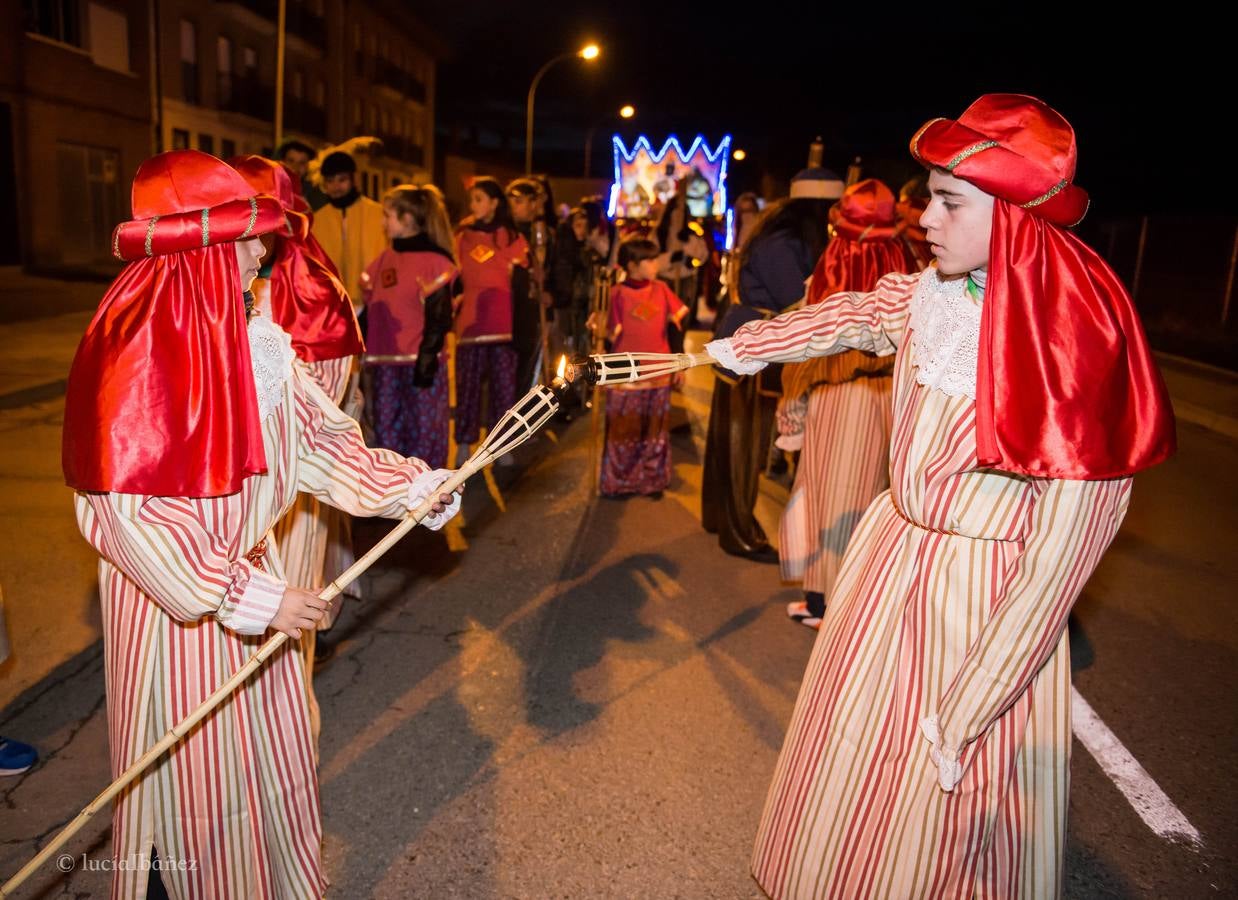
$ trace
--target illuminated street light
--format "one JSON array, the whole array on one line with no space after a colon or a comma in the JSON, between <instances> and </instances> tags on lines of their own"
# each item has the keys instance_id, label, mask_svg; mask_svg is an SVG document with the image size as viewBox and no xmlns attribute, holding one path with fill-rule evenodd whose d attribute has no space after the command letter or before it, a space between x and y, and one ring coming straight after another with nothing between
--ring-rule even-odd
<instances>
[{"instance_id":1,"label":"illuminated street light","mask_svg":"<svg viewBox=\"0 0 1238 900\"><path fill-rule=\"evenodd\" d=\"M531 83L527 97L526 118L526 137L525 170L526 174L532 173L533 125L535 92L540 81L545 74L552 66L561 61L574 58L579 58L591 62L600 56L600 47L594 43L590 43L574 53L567 53L554 57L543 65L535 75Z\"/></svg>"},{"instance_id":2,"label":"illuminated street light","mask_svg":"<svg viewBox=\"0 0 1238 900\"><path fill-rule=\"evenodd\" d=\"M747 156L746 152L742 148L738 148L734 150L732 156L735 161L743 161Z\"/></svg>"},{"instance_id":3,"label":"illuminated street light","mask_svg":"<svg viewBox=\"0 0 1238 900\"><path fill-rule=\"evenodd\" d=\"M629 119L634 116L636 111L634 106L628 104L620 108L619 112L619 116L625 119Z\"/></svg>"}]
</instances>

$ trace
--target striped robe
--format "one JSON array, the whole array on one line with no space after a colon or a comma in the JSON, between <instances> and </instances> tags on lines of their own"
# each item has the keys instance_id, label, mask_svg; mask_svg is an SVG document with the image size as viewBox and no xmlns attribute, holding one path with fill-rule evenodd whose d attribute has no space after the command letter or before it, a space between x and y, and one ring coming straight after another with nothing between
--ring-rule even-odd
<instances>
[{"instance_id":1,"label":"striped robe","mask_svg":"<svg viewBox=\"0 0 1238 900\"><path fill-rule=\"evenodd\" d=\"M293 505L274 527L274 535L287 583L316 593L352 563L352 547L336 547L328 560L329 541L351 537L344 514L332 507L324 505L313 494L299 493ZM300 643L305 671L306 692L313 744L316 759L321 723L319 707L313 689L313 669L317 630L325 630L333 624L341 603L333 603L316 630L303 631ZM317 383L336 406L340 406L350 382L353 356L328 360L305 362L305 366Z\"/></svg>"},{"instance_id":2,"label":"striped robe","mask_svg":"<svg viewBox=\"0 0 1238 900\"><path fill-rule=\"evenodd\" d=\"M281 387L282 401L261 422L269 473L247 478L238 494L204 500L111 493L75 495L80 531L102 556L99 568L111 761L116 776L238 669L269 635L260 633L277 609L285 588L278 554L269 547L260 570L245 558L302 491L355 515L399 517L408 511L409 484L426 467L388 451L365 448L357 425L336 407L299 362ZM144 898L148 875L137 862L156 847L161 859L192 863L194 871L161 871L163 880L173 898L305 898L321 896L327 884L320 862L321 832L319 798L310 735L302 660L295 644L288 643L211 716L116 800L113 818L114 898Z\"/></svg>"},{"instance_id":3,"label":"striped robe","mask_svg":"<svg viewBox=\"0 0 1238 900\"><path fill-rule=\"evenodd\" d=\"M802 385L808 392L803 448L796 474L794 503L803 503L803 515L784 514L780 529L779 549L785 571L802 572L803 589L830 597L844 552L857 523L874 498L889 486L889 448L892 413L892 357L872 357L853 350L784 369L784 387L799 375L791 370L803 366L812 369L803 373Z\"/></svg>"},{"instance_id":4,"label":"striped robe","mask_svg":"<svg viewBox=\"0 0 1238 900\"><path fill-rule=\"evenodd\" d=\"M1071 740L1067 615L1118 528L1129 502L1130 480L1078 481L1022 477L976 466L975 403L918 385L912 361L916 322L909 322L909 304L919 275L890 275L870 294L839 293L816 306L743 328L731 341L738 358L788 362L855 348L883 355L896 351L890 490L876 497L853 535L804 677L759 826L751 869L771 898L1055 897L1060 891ZM947 791L950 769L960 766L962 778Z\"/></svg>"}]
</instances>

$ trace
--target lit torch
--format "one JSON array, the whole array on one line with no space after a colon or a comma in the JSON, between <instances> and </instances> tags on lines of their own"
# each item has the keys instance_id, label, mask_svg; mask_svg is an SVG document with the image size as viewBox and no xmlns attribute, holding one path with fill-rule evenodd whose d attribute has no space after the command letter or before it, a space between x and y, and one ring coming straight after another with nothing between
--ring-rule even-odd
<instances>
[{"instance_id":1,"label":"lit torch","mask_svg":"<svg viewBox=\"0 0 1238 900\"><path fill-rule=\"evenodd\" d=\"M583 376L589 384L603 386L652 380L697 366L711 364L716 361L707 353L686 353L674 354L621 352L623 353L599 354L572 361L572 380Z\"/></svg>"}]
</instances>

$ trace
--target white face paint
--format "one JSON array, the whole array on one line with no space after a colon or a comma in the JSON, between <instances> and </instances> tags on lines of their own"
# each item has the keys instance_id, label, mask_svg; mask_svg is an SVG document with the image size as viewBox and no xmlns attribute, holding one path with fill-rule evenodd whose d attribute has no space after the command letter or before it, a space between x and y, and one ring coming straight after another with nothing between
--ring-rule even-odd
<instances>
[{"instance_id":1,"label":"white face paint","mask_svg":"<svg viewBox=\"0 0 1238 900\"><path fill-rule=\"evenodd\" d=\"M246 291L250 290L259 270L261 261L265 251L260 239L255 237L242 241L235 242L236 252L242 290Z\"/></svg>"},{"instance_id":2,"label":"white face paint","mask_svg":"<svg viewBox=\"0 0 1238 900\"><path fill-rule=\"evenodd\" d=\"M973 185L935 168L930 174L928 183L932 198L920 219L920 224L926 231L926 238L937 261L939 272L944 275L959 275L988 266L994 198Z\"/></svg>"}]
</instances>

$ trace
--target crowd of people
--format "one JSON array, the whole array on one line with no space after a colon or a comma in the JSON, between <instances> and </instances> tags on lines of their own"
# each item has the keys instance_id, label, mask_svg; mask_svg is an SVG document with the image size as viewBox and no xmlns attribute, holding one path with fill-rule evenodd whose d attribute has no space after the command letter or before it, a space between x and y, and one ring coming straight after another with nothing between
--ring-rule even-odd
<instances>
[{"instance_id":1,"label":"crowd of people","mask_svg":"<svg viewBox=\"0 0 1238 900\"><path fill-rule=\"evenodd\" d=\"M452 228L442 192L433 185L396 185L377 203L357 191L355 159L338 150L321 159L318 208L290 165L309 161L303 145L280 148L284 162L173 150L143 163L133 185L133 220L117 227L113 251L127 265L105 296L75 356L66 394L63 461L82 533L99 552L112 767L119 774L216 687L206 673L230 673L274 630L300 641L273 656L243 692L115 803L114 856L196 858L195 872L168 873L175 896L320 896L325 889L316 771L315 634L334 612L317 594L349 564L348 516L400 516L429 503L428 526L441 529L459 510L460 496L442 489L462 454L561 353L675 351L687 326L715 317L707 354L717 364L704 461L702 522L729 554L780 561L782 576L805 587L787 615L819 631L757 833L751 872L769 896L1052 896L1060 884L1070 736L1066 615L1123 520L1133 474L1174 451L1172 413L1128 294L1106 264L1068 231L1088 206L1074 180L1075 133L1061 116L1034 97L985 95L956 120L934 119L912 137L912 154L929 174L895 191L875 178L844 181L812 159L782 200L736 199L736 251L724 260L695 248L687 185L651 220L615 229L588 198L560 215L543 178L471 181L467 215ZM598 488L606 496L658 495L671 484L669 428L673 375L610 390ZM799 459L776 555L754 514L757 484L773 449ZM159 872L117 867L116 894L162 896Z\"/></svg>"}]
</instances>

